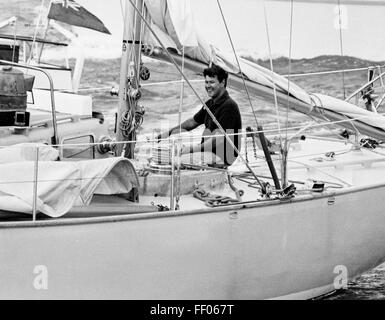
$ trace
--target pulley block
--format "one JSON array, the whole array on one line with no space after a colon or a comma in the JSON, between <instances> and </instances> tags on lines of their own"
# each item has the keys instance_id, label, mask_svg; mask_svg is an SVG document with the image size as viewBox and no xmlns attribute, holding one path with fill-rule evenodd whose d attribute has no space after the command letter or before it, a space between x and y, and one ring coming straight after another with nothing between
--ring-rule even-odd
<instances>
[{"instance_id":1,"label":"pulley block","mask_svg":"<svg viewBox=\"0 0 385 320\"><path fill-rule=\"evenodd\" d=\"M128 98L133 99L135 101L139 100L141 97L141 93L139 89L137 89L131 88L128 93Z\"/></svg>"},{"instance_id":2,"label":"pulley block","mask_svg":"<svg viewBox=\"0 0 385 320\"><path fill-rule=\"evenodd\" d=\"M139 74L141 79L144 81L148 80L150 77L150 72L148 68L146 66L142 65L140 67L140 72Z\"/></svg>"}]
</instances>

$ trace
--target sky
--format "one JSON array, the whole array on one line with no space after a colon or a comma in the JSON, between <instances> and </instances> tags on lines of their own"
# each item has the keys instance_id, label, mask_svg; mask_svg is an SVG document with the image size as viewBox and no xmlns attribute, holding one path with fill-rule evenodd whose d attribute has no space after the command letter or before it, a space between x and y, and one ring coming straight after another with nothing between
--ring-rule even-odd
<instances>
[{"instance_id":1,"label":"sky","mask_svg":"<svg viewBox=\"0 0 385 320\"><path fill-rule=\"evenodd\" d=\"M269 58L268 38L270 40L271 52L273 57L289 55L293 58L311 58L319 55L332 54L337 55L342 54L375 61L385 61L385 0L294 0L292 8L290 0L219 0L235 47L238 52L252 55L257 58ZM86 57L107 58L120 57L123 27L123 18L121 6L121 0L76 0L102 20L113 35L111 36L81 28L75 28L85 45ZM196 27L207 40L225 51L231 51L230 42L225 29L216 0L191 0ZM341 5L341 35L339 28L338 1ZM266 19L264 13L264 7L266 11Z\"/></svg>"},{"instance_id":2,"label":"sky","mask_svg":"<svg viewBox=\"0 0 385 320\"><path fill-rule=\"evenodd\" d=\"M323 54L341 54L341 49L344 54L372 60L385 60L385 1L383 6L341 5L342 42L340 36L338 7L337 0L332 3L325 3L293 2L292 13L291 54L293 58L308 58ZM281 55L288 56L290 51L290 36L291 6L290 1L265 1L245 0L239 1L221 0L222 8L232 34L236 49L246 49L257 52L264 56L268 55L267 34L269 35L273 55ZM204 18L203 21L212 21L212 25L224 25L218 14L216 19L210 17L211 13L219 11L216 1L194 0L194 4L198 8L206 2L210 7L210 11L200 11L200 18ZM214 29L206 28L206 34L216 41L224 44L229 42L222 26L222 32L214 32ZM264 2L268 19L264 18ZM267 20L268 33L265 26Z\"/></svg>"},{"instance_id":3,"label":"sky","mask_svg":"<svg viewBox=\"0 0 385 320\"><path fill-rule=\"evenodd\" d=\"M339 0L340 5L341 4L354 5L377 6L381 6L385 5L385 1L383 0ZM334 4L338 3L338 0L293 0L296 2L317 3L323 3ZM292 0L267 0L270 1L289 2Z\"/></svg>"},{"instance_id":4,"label":"sky","mask_svg":"<svg viewBox=\"0 0 385 320\"><path fill-rule=\"evenodd\" d=\"M338 0L321 0L294 1L291 9L291 0L271 0L267 1L257 0L219 0L235 47L237 51L252 54L257 57L269 58L268 35L270 40L272 57L291 55L292 58L309 58L325 54L342 54L377 61L385 61L385 1L377 0L340 0L341 6L341 16L342 36L340 38L338 6ZM197 30L216 46L230 51L231 47L216 0L193 0L191 3ZM121 10L120 0L78 0L88 9L103 20L114 36L106 41L112 41L110 47L110 54L119 56L123 22ZM291 11L292 13L292 24L291 43L290 39ZM94 37L101 37L94 34L89 39L90 43ZM266 10L266 20L264 13L264 5ZM361 5L351 5L357 2ZM106 39L109 36L100 35Z\"/></svg>"}]
</instances>

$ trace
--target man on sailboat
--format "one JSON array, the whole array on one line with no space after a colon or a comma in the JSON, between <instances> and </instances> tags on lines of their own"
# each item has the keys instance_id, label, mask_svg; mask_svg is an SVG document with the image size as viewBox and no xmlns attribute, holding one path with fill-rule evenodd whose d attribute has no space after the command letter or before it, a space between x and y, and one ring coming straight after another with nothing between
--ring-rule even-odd
<instances>
[{"instance_id":1,"label":"man on sailboat","mask_svg":"<svg viewBox=\"0 0 385 320\"><path fill-rule=\"evenodd\" d=\"M201 143L199 144L183 147L181 151L181 162L195 164L199 162L208 165L223 167L227 167L233 163L238 155L234 149L224 136L203 106L193 117L188 119L181 124L181 129L189 131L194 129L203 124L205 125L205 129L203 133ZM228 74L224 69L217 65L212 64L212 66L205 69L203 73L205 78L205 88L210 99L204 102L239 151L240 145L240 135L233 135L241 132L242 124L241 117L237 103L230 97L226 89L227 84ZM179 131L179 126L177 126L159 135L158 139L166 138L172 134Z\"/></svg>"}]
</instances>

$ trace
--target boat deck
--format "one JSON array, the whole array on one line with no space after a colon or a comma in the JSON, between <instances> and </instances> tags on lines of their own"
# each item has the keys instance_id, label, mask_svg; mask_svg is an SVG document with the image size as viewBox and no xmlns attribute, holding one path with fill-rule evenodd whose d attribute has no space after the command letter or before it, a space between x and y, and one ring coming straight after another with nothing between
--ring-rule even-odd
<instances>
[{"instance_id":1,"label":"boat deck","mask_svg":"<svg viewBox=\"0 0 385 320\"><path fill-rule=\"evenodd\" d=\"M293 185L293 190L288 189L283 194L281 190L276 191L269 170L259 150L257 154L258 158L248 161L258 179L258 183L239 158L228 170L233 186L230 186L226 171L210 168L195 170L182 170L180 183L181 193L178 200L176 191L172 202L171 197L171 174L162 175L151 173L146 177L140 177L139 202L132 202L125 199L124 195L119 196L95 194L90 205L82 207L74 207L66 214L58 219L98 217L167 211L177 206L180 211L198 210L209 211L215 207L230 207L234 205L257 203L261 201L281 201L293 198L327 196L385 184L383 173L385 168L385 152L382 147L376 149L354 148L352 144L338 141L318 140L307 139L291 145L288 164L289 177L288 186ZM21 214L2 211L0 215L1 221L25 221L31 220L31 214ZM271 192L269 196L261 194L261 185L265 183L271 184ZM272 155L279 178L280 176L280 157L277 153ZM203 193L203 197L199 198L193 195L197 187ZM43 220L48 218L42 214L37 214L37 220ZM175 179L175 191L178 187L178 180ZM154 181L159 185L149 187ZM240 193L233 191L237 189Z\"/></svg>"}]
</instances>

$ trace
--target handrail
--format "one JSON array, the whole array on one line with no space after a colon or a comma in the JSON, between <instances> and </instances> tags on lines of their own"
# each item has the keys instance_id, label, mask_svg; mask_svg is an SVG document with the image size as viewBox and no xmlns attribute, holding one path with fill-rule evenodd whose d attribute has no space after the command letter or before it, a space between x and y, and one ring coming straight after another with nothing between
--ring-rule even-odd
<instances>
[{"instance_id":1,"label":"handrail","mask_svg":"<svg viewBox=\"0 0 385 320\"><path fill-rule=\"evenodd\" d=\"M378 77L373 78L373 79L362 86L350 95L345 99L345 102L347 102L352 98L358 94L360 92L373 83L379 79L383 79L382 78L385 74L385 72L382 73L377 76Z\"/></svg>"},{"instance_id":2,"label":"handrail","mask_svg":"<svg viewBox=\"0 0 385 320\"><path fill-rule=\"evenodd\" d=\"M310 76L317 75L332 74L350 72L354 72L368 70L371 68L380 67L380 68L384 66L380 65L375 65L377 66L364 67L360 68L344 69L338 70L320 71L314 72L302 73L286 75L281 75L284 77L289 77L287 76L294 77Z\"/></svg>"},{"instance_id":3,"label":"handrail","mask_svg":"<svg viewBox=\"0 0 385 320\"><path fill-rule=\"evenodd\" d=\"M37 145L36 150L34 165L34 172L33 191L33 197L32 216L32 220L35 221L36 221L37 206L37 197L38 179L38 175L39 155L39 148Z\"/></svg>"},{"instance_id":4,"label":"handrail","mask_svg":"<svg viewBox=\"0 0 385 320\"><path fill-rule=\"evenodd\" d=\"M55 145L59 142L57 130L56 110L55 106L54 91L54 87L52 78L50 74L41 68L12 62L4 60L0 60L0 64L12 65L13 66L39 71L46 75L49 81L50 85L51 106L52 112L53 125L54 135L54 141L52 141L52 144Z\"/></svg>"}]
</instances>

